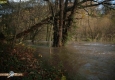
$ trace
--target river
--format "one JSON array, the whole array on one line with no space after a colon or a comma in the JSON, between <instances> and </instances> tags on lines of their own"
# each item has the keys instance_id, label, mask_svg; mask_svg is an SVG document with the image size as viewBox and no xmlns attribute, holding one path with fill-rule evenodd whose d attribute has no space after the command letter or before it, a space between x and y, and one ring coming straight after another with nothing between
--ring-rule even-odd
<instances>
[{"instance_id":1,"label":"river","mask_svg":"<svg viewBox=\"0 0 115 80\"><path fill-rule=\"evenodd\" d=\"M64 65L63 66L62 68L67 72L69 76L68 79L71 80L115 80L115 46L114 44L104 43L79 43L75 42L75 43L70 44L65 47L59 48L52 48L52 53L50 54L49 52L49 48L45 47L38 47L37 49L37 53L40 53L43 57L44 59L48 60L50 55L51 58L52 55L51 61L52 60L53 65L58 66L60 64Z\"/></svg>"}]
</instances>

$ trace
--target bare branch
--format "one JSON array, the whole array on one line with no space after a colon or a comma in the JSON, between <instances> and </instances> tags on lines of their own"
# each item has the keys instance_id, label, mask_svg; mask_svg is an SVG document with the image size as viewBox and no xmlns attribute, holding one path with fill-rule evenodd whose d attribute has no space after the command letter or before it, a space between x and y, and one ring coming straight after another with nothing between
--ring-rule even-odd
<instances>
[{"instance_id":1,"label":"bare branch","mask_svg":"<svg viewBox=\"0 0 115 80\"><path fill-rule=\"evenodd\" d=\"M84 0L80 2L77 1L79 0L75 0L74 3L74 5L70 7L70 6L66 8L65 12L66 11L67 12L71 11L72 13L72 14L76 12L76 9L83 9L89 7L97 6L101 4L108 5L112 5L106 1L99 3L95 4L94 2L92 5L92 1L94 0ZM51 16L43 20L37 24L33 26L31 26L31 28L24 31L16 35L16 38L19 38L25 35L33 30L34 30L39 27L46 23L48 20L53 18L53 16ZM91 2L91 3L87 5L82 5L87 2L89 2L87 1ZM60 11L56 13L55 16L59 16ZM71 16L73 15L69 15ZM72 17L70 17L70 18L71 18Z\"/></svg>"},{"instance_id":2,"label":"bare branch","mask_svg":"<svg viewBox=\"0 0 115 80\"><path fill-rule=\"evenodd\" d=\"M46 23L47 20L48 22L49 17L43 20L39 23L31 27L31 28L17 34L16 37L17 38L19 38L29 33L39 27Z\"/></svg>"}]
</instances>

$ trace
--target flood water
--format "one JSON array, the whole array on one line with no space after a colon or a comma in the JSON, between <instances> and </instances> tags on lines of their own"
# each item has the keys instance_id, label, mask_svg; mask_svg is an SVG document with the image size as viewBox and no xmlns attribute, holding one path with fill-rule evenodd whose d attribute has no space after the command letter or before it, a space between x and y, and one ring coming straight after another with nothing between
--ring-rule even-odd
<instances>
[{"instance_id":1,"label":"flood water","mask_svg":"<svg viewBox=\"0 0 115 80\"><path fill-rule=\"evenodd\" d=\"M115 80L115 46L114 44L98 43L72 43L65 47L59 48L52 48L52 52L50 55L49 51L49 48L45 47L37 47L37 53L42 54L44 59L48 60L49 58L52 60L53 65L58 66L60 64L62 64L63 67L62 67L67 73L69 75L68 80ZM49 57L53 57L51 58Z\"/></svg>"}]
</instances>

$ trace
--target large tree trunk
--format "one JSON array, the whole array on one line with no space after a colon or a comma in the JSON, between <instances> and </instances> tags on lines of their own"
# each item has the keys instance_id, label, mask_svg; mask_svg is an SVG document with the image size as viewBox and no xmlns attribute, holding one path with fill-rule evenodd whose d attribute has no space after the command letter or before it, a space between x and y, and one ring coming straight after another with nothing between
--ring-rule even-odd
<instances>
[{"instance_id":1,"label":"large tree trunk","mask_svg":"<svg viewBox=\"0 0 115 80\"><path fill-rule=\"evenodd\" d=\"M63 19L63 38L62 39L63 47L67 41L68 33L68 29L67 31L68 27L67 29L68 26L65 24L67 24L66 19L67 21L67 11L68 1L70 0L66 0L65 3L64 11L63 16L64 14Z\"/></svg>"},{"instance_id":2,"label":"large tree trunk","mask_svg":"<svg viewBox=\"0 0 115 80\"><path fill-rule=\"evenodd\" d=\"M60 7L59 5L60 9L59 20L59 41L58 45L59 47L62 46L62 37L63 25L63 16L64 4L64 0L60 0Z\"/></svg>"},{"instance_id":3,"label":"large tree trunk","mask_svg":"<svg viewBox=\"0 0 115 80\"><path fill-rule=\"evenodd\" d=\"M60 10L59 15L59 20L55 20L58 18L55 18L54 34L54 41L53 46L55 47L59 47L64 46L67 41L68 35L68 33L71 27L72 23L72 20L74 19L72 19L75 13L77 6L75 5L77 2L77 0L75 0L74 5L71 11L72 12L68 14L67 12L68 0L65 1L65 5L64 2L64 0L59 0L60 2L59 3L60 7L59 5Z\"/></svg>"},{"instance_id":4,"label":"large tree trunk","mask_svg":"<svg viewBox=\"0 0 115 80\"><path fill-rule=\"evenodd\" d=\"M53 47L57 47L59 42L58 43L59 38L58 31L58 19L55 18L54 21L54 26L53 30L54 28L53 39Z\"/></svg>"},{"instance_id":5,"label":"large tree trunk","mask_svg":"<svg viewBox=\"0 0 115 80\"><path fill-rule=\"evenodd\" d=\"M54 43L53 41L53 47L61 47L62 45L62 41L63 27L63 16L64 4L64 0L59 0L59 8L60 10L59 15L59 19L58 21L56 17L54 20L54 41L53 39Z\"/></svg>"},{"instance_id":6,"label":"large tree trunk","mask_svg":"<svg viewBox=\"0 0 115 80\"><path fill-rule=\"evenodd\" d=\"M71 11L72 12L68 14L67 12L68 0L65 1L65 6L64 4L64 0L60 0L60 4L59 2L60 6L59 20L60 21L54 24L57 24L54 29L54 45L52 46L57 47L59 47L64 46L67 41L68 35L68 33L71 29L72 24L74 15L76 11L77 7L77 2L78 4L77 0L74 1L74 3L73 7ZM59 23L59 28L58 26Z\"/></svg>"}]
</instances>

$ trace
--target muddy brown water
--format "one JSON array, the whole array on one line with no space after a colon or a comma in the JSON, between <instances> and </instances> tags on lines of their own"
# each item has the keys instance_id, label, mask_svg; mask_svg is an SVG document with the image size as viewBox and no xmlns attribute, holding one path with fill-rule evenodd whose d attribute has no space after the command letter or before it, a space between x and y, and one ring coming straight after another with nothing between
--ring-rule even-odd
<instances>
[{"instance_id":1,"label":"muddy brown water","mask_svg":"<svg viewBox=\"0 0 115 80\"><path fill-rule=\"evenodd\" d=\"M68 80L115 80L115 46L114 44L98 43L72 43L65 47L59 48L52 48L51 51L52 52L50 55L49 51L49 48L47 47L37 47L37 51L38 55L42 55L42 58L48 60L49 60L50 57L51 62L52 60L53 65L58 66L60 64L62 64L63 67L62 67L67 73L69 75Z\"/></svg>"}]
</instances>

